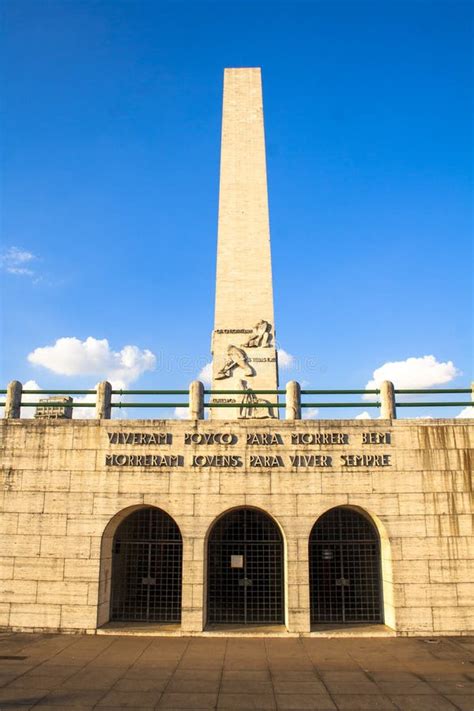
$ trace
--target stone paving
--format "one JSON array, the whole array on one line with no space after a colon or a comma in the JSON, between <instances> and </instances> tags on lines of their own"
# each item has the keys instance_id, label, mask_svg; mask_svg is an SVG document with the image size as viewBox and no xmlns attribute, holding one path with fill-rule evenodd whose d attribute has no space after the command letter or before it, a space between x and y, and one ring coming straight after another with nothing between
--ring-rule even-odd
<instances>
[{"instance_id":1,"label":"stone paving","mask_svg":"<svg viewBox=\"0 0 474 711\"><path fill-rule=\"evenodd\" d=\"M5 633L0 635L0 710L21 709L61 710L72 709L201 709L265 710L374 711L474 711L474 638L339 638L259 638L223 637L191 638L179 637L81 636Z\"/></svg>"}]
</instances>

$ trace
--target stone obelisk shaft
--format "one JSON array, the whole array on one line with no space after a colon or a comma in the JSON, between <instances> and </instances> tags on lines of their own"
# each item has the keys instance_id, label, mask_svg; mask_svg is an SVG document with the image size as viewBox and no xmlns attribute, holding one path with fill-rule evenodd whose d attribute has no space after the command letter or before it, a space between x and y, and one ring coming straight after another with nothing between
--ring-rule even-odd
<instances>
[{"instance_id":1,"label":"stone obelisk shaft","mask_svg":"<svg viewBox=\"0 0 474 711\"><path fill-rule=\"evenodd\" d=\"M215 318L212 348L213 352L213 390L248 388L253 390L276 389L278 380L275 341L270 243L261 78L260 69L256 68L225 69L223 108L220 179ZM255 397L276 401L276 396L266 395L215 395L213 401L235 400L236 408L211 408L212 419L232 419L236 417L260 417L277 416L277 412L269 413L266 408L239 407L243 398L245 403L255 402Z\"/></svg>"}]
</instances>

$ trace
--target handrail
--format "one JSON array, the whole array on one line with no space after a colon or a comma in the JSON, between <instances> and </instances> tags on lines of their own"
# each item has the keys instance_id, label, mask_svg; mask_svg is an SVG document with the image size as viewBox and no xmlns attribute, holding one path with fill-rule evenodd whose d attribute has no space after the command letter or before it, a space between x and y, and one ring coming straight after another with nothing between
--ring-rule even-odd
<instances>
[{"instance_id":1,"label":"handrail","mask_svg":"<svg viewBox=\"0 0 474 711\"><path fill-rule=\"evenodd\" d=\"M164 409L187 408L191 419L203 419L205 409L224 408L236 410L263 408L280 410L286 409L286 419L300 419L302 410L312 408L354 408L359 409L380 408L382 420L396 418L396 408L461 407L474 407L474 388L405 388L397 389L388 381L381 383L379 388L365 389L300 389L298 383L289 383L286 389L219 389L205 388L201 382L194 381L188 389L115 389L107 382L99 383L95 389L23 389L19 381L12 381L6 390L0 390L0 396L6 396L0 404L5 407L5 418L10 419L20 418L21 407L46 409L57 408L96 408L96 416L100 419L110 419L112 409L153 408ZM453 395L470 393L473 399L465 401L436 399L430 402L423 399L419 401L413 400L406 402L402 396L413 395ZM255 398L255 402L240 401L222 402L212 400L215 395L237 395L241 398L248 394L274 396L271 400L280 399L276 402ZM114 398L133 395L152 396L184 396L182 401L170 400L114 401ZM74 402L54 399L55 395L67 396L72 395L96 395L92 402ZM368 395L377 397L368 401L364 399L338 401L338 395ZM337 396L329 401L302 401L302 396ZM50 395L52 399L22 402L24 395L42 396Z\"/></svg>"}]
</instances>

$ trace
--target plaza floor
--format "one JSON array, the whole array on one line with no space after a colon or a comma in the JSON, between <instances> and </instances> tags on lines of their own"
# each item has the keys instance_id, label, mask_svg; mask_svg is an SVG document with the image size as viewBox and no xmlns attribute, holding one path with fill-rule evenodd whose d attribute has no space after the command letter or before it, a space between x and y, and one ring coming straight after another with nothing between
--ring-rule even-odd
<instances>
[{"instance_id":1,"label":"plaza floor","mask_svg":"<svg viewBox=\"0 0 474 711\"><path fill-rule=\"evenodd\" d=\"M59 710L64 709L208 709L257 710L382 711L474 711L474 638L289 638L245 638L229 637L189 638L181 637L81 636L5 633L0 635L0 710L21 709Z\"/></svg>"}]
</instances>

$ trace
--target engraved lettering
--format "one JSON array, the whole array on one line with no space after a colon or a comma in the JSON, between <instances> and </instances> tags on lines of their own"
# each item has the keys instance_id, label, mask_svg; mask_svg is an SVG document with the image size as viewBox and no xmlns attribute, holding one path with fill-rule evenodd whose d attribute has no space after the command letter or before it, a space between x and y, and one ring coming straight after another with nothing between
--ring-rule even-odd
<instances>
[{"instance_id":1,"label":"engraved lettering","mask_svg":"<svg viewBox=\"0 0 474 711\"><path fill-rule=\"evenodd\" d=\"M252 445L283 445L283 440L282 435L277 433L248 433L246 438L247 444Z\"/></svg>"},{"instance_id":2,"label":"engraved lettering","mask_svg":"<svg viewBox=\"0 0 474 711\"><path fill-rule=\"evenodd\" d=\"M362 432L362 444L391 444L391 432Z\"/></svg>"},{"instance_id":3,"label":"engraved lettering","mask_svg":"<svg viewBox=\"0 0 474 711\"><path fill-rule=\"evenodd\" d=\"M380 467L391 466L391 455L387 454L379 455L372 454L366 455L358 455L352 454L350 455L341 455L341 460L342 466L351 467Z\"/></svg>"},{"instance_id":4,"label":"engraved lettering","mask_svg":"<svg viewBox=\"0 0 474 711\"><path fill-rule=\"evenodd\" d=\"M319 432L317 433L304 432L300 433L291 433L291 444L298 445L342 445L349 444L349 436L347 433L331 432Z\"/></svg>"},{"instance_id":5,"label":"engraved lettering","mask_svg":"<svg viewBox=\"0 0 474 711\"><path fill-rule=\"evenodd\" d=\"M250 467L266 467L270 468L283 466L283 460L281 456L277 455L250 455Z\"/></svg>"}]
</instances>

